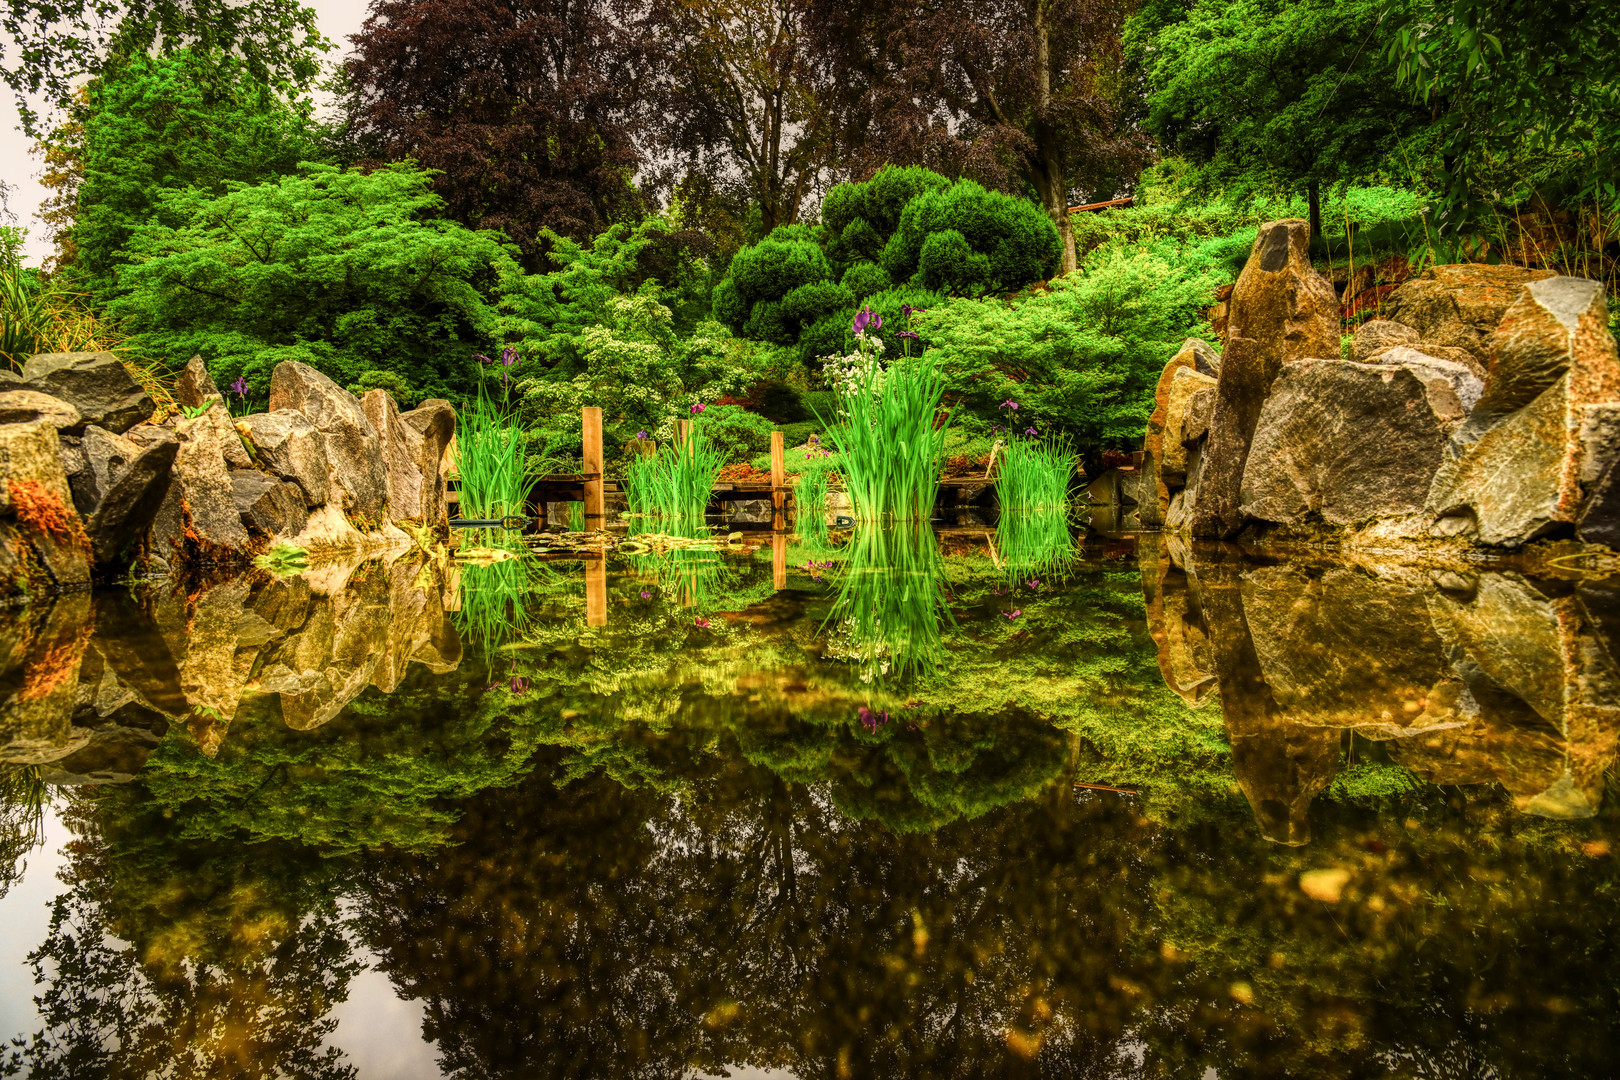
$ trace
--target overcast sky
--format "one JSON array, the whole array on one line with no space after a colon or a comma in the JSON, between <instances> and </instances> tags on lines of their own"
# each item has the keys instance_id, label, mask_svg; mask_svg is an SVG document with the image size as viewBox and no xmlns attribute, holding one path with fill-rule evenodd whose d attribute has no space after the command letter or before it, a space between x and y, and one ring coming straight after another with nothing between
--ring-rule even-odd
<instances>
[{"instance_id":1,"label":"overcast sky","mask_svg":"<svg viewBox=\"0 0 1620 1080\"><path fill-rule=\"evenodd\" d=\"M30 229L25 254L28 262L36 265L50 255L53 246L43 224L37 219L37 209L47 193L38 180L43 164L39 157L30 153L33 142L21 133L14 100L9 89L0 89L0 178L12 187L8 208L18 224ZM347 37L358 30L365 17L368 0L305 0L306 5L315 9L321 32L338 46L325 58L329 64L348 49ZM8 55L15 56L11 41L0 33Z\"/></svg>"}]
</instances>

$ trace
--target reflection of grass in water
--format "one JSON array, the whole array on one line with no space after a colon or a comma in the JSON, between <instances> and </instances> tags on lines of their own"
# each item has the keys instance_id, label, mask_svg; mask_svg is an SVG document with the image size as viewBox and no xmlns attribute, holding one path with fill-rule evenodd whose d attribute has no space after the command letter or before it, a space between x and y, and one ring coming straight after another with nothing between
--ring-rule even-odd
<instances>
[{"instance_id":1,"label":"reflection of grass in water","mask_svg":"<svg viewBox=\"0 0 1620 1080\"><path fill-rule=\"evenodd\" d=\"M568 502L568 531L575 532L585 532L584 502Z\"/></svg>"},{"instance_id":2,"label":"reflection of grass in water","mask_svg":"<svg viewBox=\"0 0 1620 1080\"><path fill-rule=\"evenodd\" d=\"M21 879L25 866L23 859L31 849L44 842L44 809L48 794L38 767L0 763L0 897L4 896L12 884Z\"/></svg>"},{"instance_id":3,"label":"reflection of grass in water","mask_svg":"<svg viewBox=\"0 0 1620 1080\"><path fill-rule=\"evenodd\" d=\"M996 537L998 552L1005 573L1009 580L1022 581L1031 577L1041 578L1060 577L1073 564L1075 557L1075 542L1070 530L1066 511L1060 510L1040 511L1009 511L1002 514L997 524Z\"/></svg>"},{"instance_id":4,"label":"reflection of grass in water","mask_svg":"<svg viewBox=\"0 0 1620 1080\"><path fill-rule=\"evenodd\" d=\"M833 648L859 664L863 682L890 675L903 680L936 667L943 658L942 622L951 618L944 602L943 566L932 529L922 526L886 530L875 527L858 529L841 553L846 559L844 575L832 618L840 624L834 633Z\"/></svg>"},{"instance_id":5,"label":"reflection of grass in water","mask_svg":"<svg viewBox=\"0 0 1620 1080\"><path fill-rule=\"evenodd\" d=\"M685 605L706 610L723 598L725 568L722 553L712 549L671 547L663 551L625 552L626 562L638 576L652 578L665 595ZM632 526L628 539L664 536L695 540L711 540L715 535L697 519L667 519L662 529L639 523Z\"/></svg>"},{"instance_id":6,"label":"reflection of grass in water","mask_svg":"<svg viewBox=\"0 0 1620 1080\"><path fill-rule=\"evenodd\" d=\"M527 557L527 551L515 537L494 539L488 546L514 552L514 558L488 563L464 563L460 565L460 609L454 613L456 625L463 638L486 657L491 657L503 646L516 639L529 620L532 595L535 590L552 579L555 575L535 559Z\"/></svg>"}]
</instances>

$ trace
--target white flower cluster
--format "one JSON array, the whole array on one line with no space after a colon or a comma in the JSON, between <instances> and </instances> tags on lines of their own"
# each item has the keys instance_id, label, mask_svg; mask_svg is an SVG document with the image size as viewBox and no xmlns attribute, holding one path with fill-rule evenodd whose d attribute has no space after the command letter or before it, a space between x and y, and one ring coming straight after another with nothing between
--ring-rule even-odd
<instances>
[{"instance_id":1,"label":"white flower cluster","mask_svg":"<svg viewBox=\"0 0 1620 1080\"><path fill-rule=\"evenodd\" d=\"M847 355L822 357L822 375L829 389L842 396L852 396L867 378L872 378L871 387L874 393L880 392L886 370L881 358L884 348L882 341L874 337L864 343L865 347Z\"/></svg>"}]
</instances>

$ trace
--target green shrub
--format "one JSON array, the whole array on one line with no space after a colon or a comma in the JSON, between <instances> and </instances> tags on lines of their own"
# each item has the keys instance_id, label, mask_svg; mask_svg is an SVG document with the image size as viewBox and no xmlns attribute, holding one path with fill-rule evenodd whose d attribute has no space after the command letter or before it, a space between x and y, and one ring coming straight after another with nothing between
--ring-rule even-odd
<instances>
[{"instance_id":1,"label":"green shrub","mask_svg":"<svg viewBox=\"0 0 1620 1080\"><path fill-rule=\"evenodd\" d=\"M813 420L797 423L780 425L784 440L784 446L788 448L802 446L813 435L819 433L822 428L821 424Z\"/></svg>"},{"instance_id":2,"label":"green shrub","mask_svg":"<svg viewBox=\"0 0 1620 1080\"><path fill-rule=\"evenodd\" d=\"M1081 452L1137 448L1153 405L1153 391L1164 365L1187 336L1208 332L1202 324L1215 287L1226 279L1225 269L1196 249L1164 239L1153 246L1110 245L1091 252L1078 272L1053 281L1050 290L1011 301L958 299L930 309L919 321L944 371L949 399L959 406L959 422L979 432L993 434L998 426L1021 433L1033 426L1039 435L1072 438ZM1002 407L1007 400L1018 402L1018 410Z\"/></svg>"},{"instance_id":3,"label":"green shrub","mask_svg":"<svg viewBox=\"0 0 1620 1080\"><path fill-rule=\"evenodd\" d=\"M781 380L767 379L755 384L749 392L749 409L776 424L790 424L799 423L809 419L810 414L805 407L799 390Z\"/></svg>"},{"instance_id":4,"label":"green shrub","mask_svg":"<svg viewBox=\"0 0 1620 1080\"><path fill-rule=\"evenodd\" d=\"M831 418L836 414L837 402L837 396L833 391L809 391L800 396L806 408L812 417Z\"/></svg>"},{"instance_id":5,"label":"green shrub","mask_svg":"<svg viewBox=\"0 0 1620 1080\"><path fill-rule=\"evenodd\" d=\"M892 281L886 271L874 261L863 260L849 266L842 279L842 285L850 294L854 303L859 304L872 294L888 290L892 285Z\"/></svg>"},{"instance_id":6,"label":"green shrub","mask_svg":"<svg viewBox=\"0 0 1620 1080\"><path fill-rule=\"evenodd\" d=\"M747 461L753 454L763 450L768 452L773 425L765 418L736 405L711 405L702 413L703 425L709 441L725 462Z\"/></svg>"},{"instance_id":7,"label":"green shrub","mask_svg":"<svg viewBox=\"0 0 1620 1080\"><path fill-rule=\"evenodd\" d=\"M907 203L895 231L885 246L881 263L895 281L925 284L921 267L925 246L933 241L930 269L937 279L949 278L950 291L957 295L1011 291L1050 277L1057 269L1062 250L1056 228L1042 210L1031 202L988 190L972 180L960 180L950 186L923 191ZM966 252L978 256L949 274L945 257ZM951 231L961 235L960 245L954 238L937 236Z\"/></svg>"},{"instance_id":8,"label":"green shrub","mask_svg":"<svg viewBox=\"0 0 1620 1080\"><path fill-rule=\"evenodd\" d=\"M826 230L828 254L840 269L862 261L877 262L899 223L905 206L921 192L943 189L951 182L943 176L922 167L886 165L867 181L839 184L829 191L822 205L822 222Z\"/></svg>"}]
</instances>

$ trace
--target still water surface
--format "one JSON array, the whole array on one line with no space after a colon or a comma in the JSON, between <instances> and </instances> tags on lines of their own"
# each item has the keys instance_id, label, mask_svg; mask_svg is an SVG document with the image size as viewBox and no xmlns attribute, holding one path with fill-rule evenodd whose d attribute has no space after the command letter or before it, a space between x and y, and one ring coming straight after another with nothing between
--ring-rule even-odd
<instances>
[{"instance_id":1,"label":"still water surface","mask_svg":"<svg viewBox=\"0 0 1620 1080\"><path fill-rule=\"evenodd\" d=\"M460 568L407 559L175 589L97 592L1 621L0 1028L7 1074L59 1077L1480 1077L1609 1076L1620 1046L1615 740L1620 723L1620 588L1602 581L1263 560L1232 550L1021 536L1009 522L1000 531L825 537L721 551L642 540L602 559L516 559Z\"/></svg>"}]
</instances>

